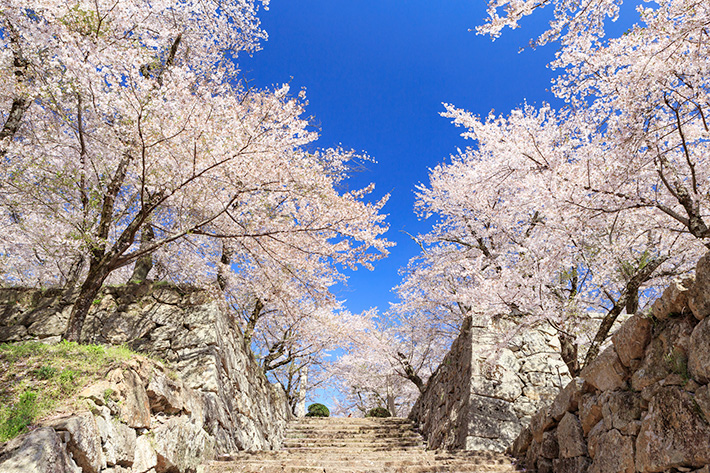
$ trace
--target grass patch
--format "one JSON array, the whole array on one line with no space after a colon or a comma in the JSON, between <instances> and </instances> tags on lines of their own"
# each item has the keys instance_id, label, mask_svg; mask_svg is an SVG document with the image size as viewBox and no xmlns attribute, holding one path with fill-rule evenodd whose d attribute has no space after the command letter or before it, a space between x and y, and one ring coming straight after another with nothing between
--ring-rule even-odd
<instances>
[{"instance_id":1,"label":"grass patch","mask_svg":"<svg viewBox=\"0 0 710 473\"><path fill-rule=\"evenodd\" d=\"M103 376L109 367L130 359L136 354L124 346L79 345L73 342L64 342L54 345L48 345L37 342L12 344L0 344L0 442L4 442L26 431L35 421L57 409L75 407L75 396L80 389Z\"/></svg>"},{"instance_id":2,"label":"grass patch","mask_svg":"<svg viewBox=\"0 0 710 473\"><path fill-rule=\"evenodd\" d=\"M0 412L0 418L3 420L0 423L0 441L6 441L24 432L27 428L35 419L38 412L37 393L32 391L25 391L19 397L18 401L13 405L8 408L3 408Z\"/></svg>"}]
</instances>

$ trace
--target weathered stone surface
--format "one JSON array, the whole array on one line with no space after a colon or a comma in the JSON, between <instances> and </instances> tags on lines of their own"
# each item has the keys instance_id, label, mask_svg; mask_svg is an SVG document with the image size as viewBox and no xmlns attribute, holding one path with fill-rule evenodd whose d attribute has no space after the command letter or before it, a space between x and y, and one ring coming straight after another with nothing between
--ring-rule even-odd
<instances>
[{"instance_id":1,"label":"weathered stone surface","mask_svg":"<svg viewBox=\"0 0 710 473\"><path fill-rule=\"evenodd\" d=\"M623 436L616 428L602 434L599 440L593 462L588 473L634 473L635 471L633 440L629 437Z\"/></svg>"},{"instance_id":2,"label":"weathered stone surface","mask_svg":"<svg viewBox=\"0 0 710 473\"><path fill-rule=\"evenodd\" d=\"M174 414L178 413L184 409L186 404L185 393L181 382L172 380L164 372L157 370L154 370L146 389L150 404L150 407L153 412L164 412L167 414Z\"/></svg>"},{"instance_id":3,"label":"weathered stone surface","mask_svg":"<svg viewBox=\"0 0 710 473\"><path fill-rule=\"evenodd\" d=\"M622 364L613 346L608 346L598 357L582 370L580 376L587 382L600 391L604 391L618 389L625 386L628 373L626 369Z\"/></svg>"},{"instance_id":4,"label":"weathered stone surface","mask_svg":"<svg viewBox=\"0 0 710 473\"><path fill-rule=\"evenodd\" d=\"M695 327L690 338L688 350L688 368L691 376L697 381L702 384L710 382L710 318L706 318L699 322Z\"/></svg>"},{"instance_id":5,"label":"weathered stone surface","mask_svg":"<svg viewBox=\"0 0 710 473\"><path fill-rule=\"evenodd\" d=\"M612 336L612 342L622 364L627 367L631 368L642 360L646 347L651 340L652 328L652 323L650 319L643 315L637 314L628 319Z\"/></svg>"},{"instance_id":6,"label":"weathered stone surface","mask_svg":"<svg viewBox=\"0 0 710 473\"><path fill-rule=\"evenodd\" d=\"M706 253L698 262L696 266L695 283L688 292L688 305L694 316L699 320L706 318L710 313L710 253Z\"/></svg>"},{"instance_id":7,"label":"weathered stone surface","mask_svg":"<svg viewBox=\"0 0 710 473\"><path fill-rule=\"evenodd\" d=\"M177 351L179 358L176 370L181 373L185 382L188 387L202 391L219 392L219 370L216 353L216 348L211 346L181 349Z\"/></svg>"},{"instance_id":8,"label":"weathered stone surface","mask_svg":"<svg viewBox=\"0 0 710 473\"><path fill-rule=\"evenodd\" d=\"M562 386L571 381L568 370L559 353L560 345L556 331L545 325L523 331L514 336L506 348L495 347L500 335L512 331L515 322L504 317L488 319L483 315L470 321L452 346L451 350L429 382L427 390L416 403L409 417L419 424L426 436L429 448L483 448L502 451L511 446L516 437L531 420L531 416L542 406L547 405L554 400Z\"/></svg>"},{"instance_id":9,"label":"weathered stone surface","mask_svg":"<svg viewBox=\"0 0 710 473\"><path fill-rule=\"evenodd\" d=\"M710 316L698 321L688 310L678 309L682 304L683 290L690 285L686 279L666 292L664 304L670 317L662 318L651 327L641 316L632 316L613 337L613 345L620 353L616 361L607 351L595 361L599 364L581 374L587 377L575 407L564 390L554 401L549 412L544 408L534 414L531 429L533 440L525 454L525 465L547 468L551 449L543 447L543 438L553 432L557 435L559 456L552 459L552 470L557 472L589 469L589 473L640 473L695 472L710 473L710 342ZM542 429L539 424L559 418L556 430ZM624 375L612 368L617 361L627 369ZM631 380L631 386L620 381L627 375Z\"/></svg>"},{"instance_id":10,"label":"weathered stone surface","mask_svg":"<svg viewBox=\"0 0 710 473\"><path fill-rule=\"evenodd\" d=\"M566 412L575 412L578 408L578 404L581 398L582 392L582 388L584 380L580 378L576 378L566 386L556 397L550 407L550 414L557 422L563 417Z\"/></svg>"},{"instance_id":11,"label":"weathered stone surface","mask_svg":"<svg viewBox=\"0 0 710 473\"><path fill-rule=\"evenodd\" d=\"M64 449L56 432L51 427L44 427L33 431L23 437L18 448L8 454L0 464L0 473L81 473L81 469L74 463Z\"/></svg>"},{"instance_id":12,"label":"weathered stone surface","mask_svg":"<svg viewBox=\"0 0 710 473\"><path fill-rule=\"evenodd\" d=\"M106 461L103 454L101 440L97 425L93 415L87 412L82 414L65 418L52 422L52 427L57 431L65 431L69 433L69 439L67 447L77 465L82 469L84 473L98 473L101 469L106 467Z\"/></svg>"},{"instance_id":13,"label":"weathered stone surface","mask_svg":"<svg viewBox=\"0 0 710 473\"><path fill-rule=\"evenodd\" d=\"M692 279L688 279L683 281L675 280L665 290L661 297L654 301L651 310L654 317L658 320L663 320L672 315L687 313L689 303L688 298L690 285L693 283Z\"/></svg>"},{"instance_id":14,"label":"weathered stone surface","mask_svg":"<svg viewBox=\"0 0 710 473\"><path fill-rule=\"evenodd\" d=\"M498 361L498 365L491 367L487 366L486 361L482 359L475 360L474 365L474 370L471 377L471 392L475 394L505 401L512 402L522 395L524 384L514 369L520 366L512 351L508 350L504 350L500 355Z\"/></svg>"},{"instance_id":15,"label":"weathered stone surface","mask_svg":"<svg viewBox=\"0 0 710 473\"><path fill-rule=\"evenodd\" d=\"M58 336L63 334L69 319L69 311L65 310L59 310L55 307L51 307L34 312L32 316L33 323L27 327L27 333L32 336L40 338L45 338L53 336Z\"/></svg>"},{"instance_id":16,"label":"weathered stone surface","mask_svg":"<svg viewBox=\"0 0 710 473\"><path fill-rule=\"evenodd\" d=\"M553 460L553 471L556 473L587 473L588 470L591 463L590 459L586 457L575 457L571 458L560 458Z\"/></svg>"},{"instance_id":17,"label":"weathered stone surface","mask_svg":"<svg viewBox=\"0 0 710 473\"><path fill-rule=\"evenodd\" d=\"M586 437L587 443L588 454L590 458L594 459L596 455L597 449L602 436L607 430L605 429L604 422L600 421L590 430Z\"/></svg>"},{"instance_id":18,"label":"weathered stone surface","mask_svg":"<svg viewBox=\"0 0 710 473\"><path fill-rule=\"evenodd\" d=\"M123 401L119 406L119 416L121 420L131 427L136 428L149 428L151 420L150 415L150 406L149 399L140 377L131 369L123 369L115 371L112 375L109 375L110 381L114 382L118 388L121 397Z\"/></svg>"},{"instance_id":19,"label":"weathered stone surface","mask_svg":"<svg viewBox=\"0 0 710 473\"><path fill-rule=\"evenodd\" d=\"M682 366L682 360L687 358L689 341L695 322L691 322L692 318L685 317L678 319L669 319L664 322L665 325L648 345L641 366L631 375L631 386L634 391L640 391L672 374L672 368L677 369Z\"/></svg>"},{"instance_id":20,"label":"weathered stone surface","mask_svg":"<svg viewBox=\"0 0 710 473\"><path fill-rule=\"evenodd\" d=\"M641 400L637 393L626 391L617 391L604 393L601 400L603 419L606 430L616 429L624 431L630 422L641 419Z\"/></svg>"},{"instance_id":21,"label":"weathered stone surface","mask_svg":"<svg viewBox=\"0 0 710 473\"><path fill-rule=\"evenodd\" d=\"M496 399L492 401L483 396L471 395L469 401L470 411L470 421L469 432L473 435L488 438L492 438L504 435L501 426L509 422L517 425L515 436L520 432L520 427L517 423L517 417L515 413L512 409L511 403Z\"/></svg>"},{"instance_id":22,"label":"weathered stone surface","mask_svg":"<svg viewBox=\"0 0 710 473\"><path fill-rule=\"evenodd\" d=\"M107 465L111 466L118 465L132 465L134 458L134 453L136 446L136 434L135 430L111 417L111 413L107 407L103 406L98 408L100 415L95 416L96 425L100 434L104 456L106 460Z\"/></svg>"},{"instance_id":23,"label":"weathered stone surface","mask_svg":"<svg viewBox=\"0 0 710 473\"><path fill-rule=\"evenodd\" d=\"M579 406L579 416L585 436L603 417L602 406L600 400L600 395L596 394L587 394L582 396Z\"/></svg>"},{"instance_id":24,"label":"weathered stone surface","mask_svg":"<svg viewBox=\"0 0 710 473\"><path fill-rule=\"evenodd\" d=\"M538 405L546 404L554 399L559 392L560 388L556 386L534 385L530 384L523 388L523 395L532 402Z\"/></svg>"},{"instance_id":25,"label":"weathered stone surface","mask_svg":"<svg viewBox=\"0 0 710 473\"><path fill-rule=\"evenodd\" d=\"M710 422L710 383L697 389L694 394L695 401L702 412L704 417L706 421Z\"/></svg>"},{"instance_id":26,"label":"weathered stone surface","mask_svg":"<svg viewBox=\"0 0 710 473\"><path fill-rule=\"evenodd\" d=\"M219 453L247 450L276 449L280 447L290 412L285 394L281 388L271 385L247 351L231 316L220 308L220 302L203 291L148 283L105 288L97 297L98 302L92 305L80 340L95 343L125 342L131 347L170 361L176 369L176 378L157 363L141 358L123 362L103 380L80 393L81 402L89 406L94 416L106 465L116 472L133 466L137 449L145 454L147 440L152 437L151 430L170 424L169 416L187 417L196 439ZM13 339L36 337L45 341L60 339L52 333L63 333L71 305L60 306L61 291L39 291L0 288L0 342L6 341L1 336ZM157 462L142 461L147 472L161 469ZM63 438L70 443L72 435L63 430ZM136 430L145 438L136 445ZM29 326L37 333L29 333Z\"/></svg>"},{"instance_id":27,"label":"weathered stone surface","mask_svg":"<svg viewBox=\"0 0 710 473\"><path fill-rule=\"evenodd\" d=\"M110 399L111 395L115 394L118 388L117 385L106 380L101 380L86 387L81 391L79 392L78 397L81 398L89 399L99 406L103 406Z\"/></svg>"},{"instance_id":28,"label":"weathered stone surface","mask_svg":"<svg viewBox=\"0 0 710 473\"><path fill-rule=\"evenodd\" d=\"M23 340L29 337L28 336L27 329L22 325L14 325L10 326L0 326L0 340L7 342L15 342Z\"/></svg>"},{"instance_id":29,"label":"weathered stone surface","mask_svg":"<svg viewBox=\"0 0 710 473\"><path fill-rule=\"evenodd\" d=\"M531 418L530 427L533 437L538 443L542 442L543 434L547 430L555 425L555 420L550 415L549 408L542 408Z\"/></svg>"},{"instance_id":30,"label":"weathered stone surface","mask_svg":"<svg viewBox=\"0 0 710 473\"><path fill-rule=\"evenodd\" d=\"M536 469L536 465L538 465L539 461L543 459L541 455L541 441L539 442L533 439L528 449L527 448L524 464L527 469L533 471Z\"/></svg>"},{"instance_id":31,"label":"weathered stone surface","mask_svg":"<svg viewBox=\"0 0 710 473\"><path fill-rule=\"evenodd\" d=\"M554 473L554 469L552 460L547 459L543 457L539 457L537 461L536 469L537 473Z\"/></svg>"},{"instance_id":32,"label":"weathered stone surface","mask_svg":"<svg viewBox=\"0 0 710 473\"><path fill-rule=\"evenodd\" d=\"M567 412L560 421L557 428L557 434L559 445L560 458L571 458L587 455L587 448L581 424L578 418L574 414Z\"/></svg>"},{"instance_id":33,"label":"weathered stone surface","mask_svg":"<svg viewBox=\"0 0 710 473\"><path fill-rule=\"evenodd\" d=\"M187 416L171 417L165 424L159 426L153 430L155 449L157 456L157 469L164 471L172 469L182 472L194 471L197 466L215 458L215 440L203 430L190 421Z\"/></svg>"},{"instance_id":34,"label":"weathered stone surface","mask_svg":"<svg viewBox=\"0 0 710 473\"><path fill-rule=\"evenodd\" d=\"M510 448L510 454L517 458L523 457L530 445L532 441L532 433L529 426L524 428L520 435L516 439L513 444Z\"/></svg>"},{"instance_id":35,"label":"weathered stone surface","mask_svg":"<svg viewBox=\"0 0 710 473\"><path fill-rule=\"evenodd\" d=\"M557 435L556 431L552 430L553 431L548 431L543 434L543 438L541 443L540 452L541 456L548 459L553 459L558 457L559 453L559 447L558 442Z\"/></svg>"},{"instance_id":36,"label":"weathered stone surface","mask_svg":"<svg viewBox=\"0 0 710 473\"><path fill-rule=\"evenodd\" d=\"M157 455L152 445L152 441L149 437L149 435L141 435L136 439L135 458L132 467L133 473L144 473L157 466L158 462Z\"/></svg>"},{"instance_id":37,"label":"weathered stone surface","mask_svg":"<svg viewBox=\"0 0 710 473\"><path fill-rule=\"evenodd\" d=\"M700 467L710 463L710 425L697 410L689 394L674 386L661 388L652 400L647 414L642 422L641 429L636 441L636 470L644 472L659 472L682 466Z\"/></svg>"},{"instance_id":38,"label":"weathered stone surface","mask_svg":"<svg viewBox=\"0 0 710 473\"><path fill-rule=\"evenodd\" d=\"M540 403L533 400L525 396L521 396L513 403L513 407L519 419L527 419L525 424L529 424L530 418L539 410Z\"/></svg>"}]
</instances>

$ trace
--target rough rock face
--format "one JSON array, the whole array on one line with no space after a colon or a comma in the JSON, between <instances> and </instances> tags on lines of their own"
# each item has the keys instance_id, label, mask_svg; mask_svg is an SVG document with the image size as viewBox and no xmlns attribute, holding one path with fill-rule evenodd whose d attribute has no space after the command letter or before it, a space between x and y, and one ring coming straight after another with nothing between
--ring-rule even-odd
<instances>
[{"instance_id":1,"label":"rough rock face","mask_svg":"<svg viewBox=\"0 0 710 473\"><path fill-rule=\"evenodd\" d=\"M199 464L220 454L243 450L267 450L280 448L290 411L283 389L270 384L245 347L230 318L206 292L147 284L118 288L108 288L95 303L86 322L82 338L86 342L114 344L123 342L136 350L166 359L173 369L166 368L156 362L140 357L108 372L103 380L79 393L91 410L49 424L42 432L48 442L61 442L66 457L51 458L52 470L24 466L19 470L12 469L22 451L31 451L35 458L44 458L43 449L26 450L36 443L37 430L28 435L29 446L7 444L0 453L0 473L19 471L68 472L75 468L86 473L129 471L136 473L194 472ZM21 289L0 289L0 342L39 339L53 342L63 331L71 308L52 292Z\"/></svg>"},{"instance_id":2,"label":"rough rock face","mask_svg":"<svg viewBox=\"0 0 710 473\"><path fill-rule=\"evenodd\" d=\"M540 406L548 405L563 386L571 380L568 369L559 354L560 346L555 331L539 329L527 331L514 337L505 348L495 353L493 349L496 342L495 333L509 330L511 322L499 319L475 327L471 318L466 320L459 336L437 370L427 384L427 390L420 397L410 413L410 419L418 423L427 440L429 448L506 451Z\"/></svg>"},{"instance_id":3,"label":"rough rock face","mask_svg":"<svg viewBox=\"0 0 710 473\"><path fill-rule=\"evenodd\" d=\"M673 284L653 306L650 316L637 315L629 319L612 337L613 344L560 393L549 409L541 409L514 443L513 453L525 462L526 471L573 471L581 473L603 473L710 472L710 318L698 309L710 295L710 257L705 256L697 266L695 283L688 279ZM545 447L545 440L553 436L558 440L558 455L551 458L551 449Z\"/></svg>"}]
</instances>

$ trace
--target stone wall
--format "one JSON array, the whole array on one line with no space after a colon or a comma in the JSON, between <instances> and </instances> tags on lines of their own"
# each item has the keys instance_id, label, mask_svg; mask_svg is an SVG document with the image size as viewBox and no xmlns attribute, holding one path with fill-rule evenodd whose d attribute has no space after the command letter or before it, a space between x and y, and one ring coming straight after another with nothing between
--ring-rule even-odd
<instances>
[{"instance_id":1,"label":"stone wall","mask_svg":"<svg viewBox=\"0 0 710 473\"><path fill-rule=\"evenodd\" d=\"M560 345L555 331L544 327L527 330L513 337L503 349L497 346L502 334L511 333L513 321L500 318L489 320L472 318L466 321L459 336L439 367L427 383L427 388L414 405L409 417L418 424L428 443L428 448L505 451L529 422L533 414L543 405L549 404L563 386L571 380L568 369L560 355Z\"/></svg>"},{"instance_id":2,"label":"stone wall","mask_svg":"<svg viewBox=\"0 0 710 473\"><path fill-rule=\"evenodd\" d=\"M513 454L522 459L528 471L547 472L608 473L696 472L710 473L710 331L710 253L697 264L695 280L675 281L653 305L650 313L634 315L612 335L612 344L574 380L562 390L551 405L535 414L529 427L522 432L511 449Z\"/></svg>"},{"instance_id":3,"label":"stone wall","mask_svg":"<svg viewBox=\"0 0 710 473\"><path fill-rule=\"evenodd\" d=\"M145 360L109 373L106 384L83 393L92 410L69 423L98 424L105 462L99 470L91 468L82 471L124 471L109 468L130 467L133 472L153 471L127 459L112 461L109 445L116 442L115 435L128 438L126 458L157 457L155 471L193 471L200 461L239 450L267 450L280 448L287 420L291 417L285 394L281 388L270 384L244 344L232 318L221 308L219 300L202 291L157 284L140 284L105 289L95 301L84 327L82 342L124 344L138 351L164 359L177 375L172 380L158 364ZM66 326L71 308L59 292L13 288L0 290L0 341L42 340L49 343L58 341ZM101 401L104 392L113 392L122 397L111 403ZM135 413L128 417L117 406L137 405ZM101 425L114 426L117 431L110 435ZM62 434L59 438L70 445L73 437ZM176 463L170 457L193 458ZM52 437L46 429L42 435ZM55 424L54 431L63 432ZM6 460L10 457L6 447ZM152 449L147 448L148 439Z\"/></svg>"}]
</instances>

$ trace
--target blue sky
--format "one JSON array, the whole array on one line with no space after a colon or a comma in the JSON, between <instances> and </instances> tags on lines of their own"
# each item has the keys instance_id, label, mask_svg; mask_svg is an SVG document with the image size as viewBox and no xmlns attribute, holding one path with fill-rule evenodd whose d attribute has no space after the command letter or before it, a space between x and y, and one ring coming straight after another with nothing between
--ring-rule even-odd
<instances>
[{"instance_id":1,"label":"blue sky","mask_svg":"<svg viewBox=\"0 0 710 473\"><path fill-rule=\"evenodd\" d=\"M357 312L376 306L385 311L395 296L390 289L401 281L398 272L419 249L404 232L414 234L426 232L434 222L419 221L413 211L415 185L428 182L428 170L468 143L458 135L462 131L438 115L443 109L442 102L452 103L480 115L486 115L492 108L502 114L525 102L538 103L553 100L548 90L553 72L546 67L554 53L554 46L517 53L542 26L528 21L531 27L510 31L494 42L469 30L482 22L485 15L484 0L349 0L272 0L269 11L262 11L260 17L269 37L262 49L251 57L239 58L242 71L254 87L266 87L289 81L295 93L305 86L309 104L306 110L320 128L319 147L342 146L367 153L377 160L348 181L351 188L363 187L373 181L376 185L375 197L391 192L391 198L385 209L390 226L387 238L398 243L388 258L377 263L374 271L362 270L350 272L348 286L334 289L350 311Z\"/></svg>"},{"instance_id":2,"label":"blue sky","mask_svg":"<svg viewBox=\"0 0 710 473\"><path fill-rule=\"evenodd\" d=\"M443 101L485 117L492 109L502 115L526 102L539 105L545 101L560 106L549 91L555 72L546 67L556 52L556 45L535 49L526 48L530 40L544 30L550 11L523 20L521 29L506 30L502 37L494 42L469 30L482 23L485 16L485 0L271 0L270 10L259 15L269 36L261 51L239 61L246 78L253 86L261 88L289 82L294 94L305 86L309 103L306 110L320 129L319 147L339 146L365 152L378 161L348 181L351 188L361 188L372 182L376 183L375 199L389 192L392 196L385 209L390 227L387 238L397 243L388 258L378 262L374 270L345 271L349 278L347 286L335 287L335 293L353 313L377 306L384 312L396 298L390 290L400 282L400 270L420 249L406 234L426 233L435 222L418 220L414 212L414 187L427 182L429 169L446 160L458 147L463 148L472 143L460 137L461 130L439 115ZM635 2L624 5L622 23L613 25L614 35L624 30L638 17L632 12ZM308 394L308 402L320 402L330 405L336 391L319 389Z\"/></svg>"}]
</instances>

